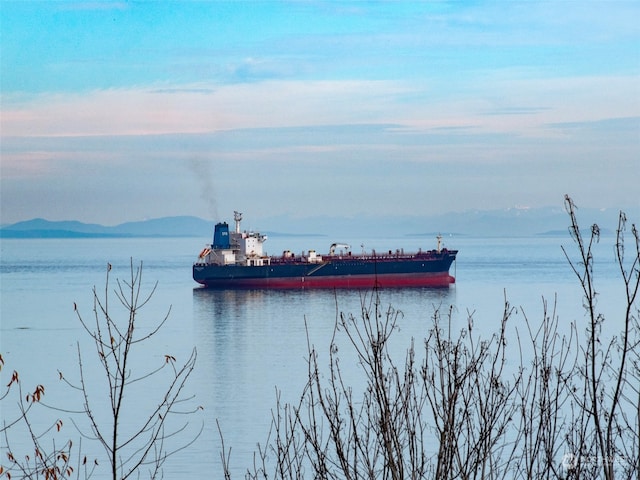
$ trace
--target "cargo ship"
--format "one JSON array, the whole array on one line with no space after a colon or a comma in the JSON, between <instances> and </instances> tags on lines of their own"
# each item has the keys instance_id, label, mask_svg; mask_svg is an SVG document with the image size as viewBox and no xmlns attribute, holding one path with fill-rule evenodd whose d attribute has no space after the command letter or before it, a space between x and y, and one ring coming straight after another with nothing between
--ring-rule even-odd
<instances>
[{"instance_id":1,"label":"cargo ship","mask_svg":"<svg viewBox=\"0 0 640 480\"><path fill-rule=\"evenodd\" d=\"M214 227L213 243L203 248L193 266L193 280L208 288L232 289L243 288L270 289L333 288L414 287L448 287L456 281L449 271L458 251L441 248L441 236L437 237L437 249L407 253L401 250L383 252L352 253L349 244L333 243L326 254L319 254L314 250L297 254L287 250L278 256L268 256L262 249L268 236L255 232L241 231L242 214L236 211L234 215L235 227L232 231L226 222L217 223Z\"/></svg>"}]
</instances>

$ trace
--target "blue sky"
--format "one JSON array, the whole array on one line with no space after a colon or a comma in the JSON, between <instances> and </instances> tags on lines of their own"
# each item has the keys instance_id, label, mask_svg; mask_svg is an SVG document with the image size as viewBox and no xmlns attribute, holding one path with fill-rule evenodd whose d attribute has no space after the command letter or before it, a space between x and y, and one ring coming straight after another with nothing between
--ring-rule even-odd
<instances>
[{"instance_id":1,"label":"blue sky","mask_svg":"<svg viewBox=\"0 0 640 480\"><path fill-rule=\"evenodd\" d=\"M638 207L640 176L640 1L508 1L352 2L325 1L199 2L15 2L1 1L1 95L1 223L10 223L40 216L52 220L72 219L107 224L173 215L195 215L211 219L228 218L233 210L242 210L246 217L385 214L428 214L475 209L560 206L566 192L581 206L608 208Z\"/></svg>"}]
</instances>

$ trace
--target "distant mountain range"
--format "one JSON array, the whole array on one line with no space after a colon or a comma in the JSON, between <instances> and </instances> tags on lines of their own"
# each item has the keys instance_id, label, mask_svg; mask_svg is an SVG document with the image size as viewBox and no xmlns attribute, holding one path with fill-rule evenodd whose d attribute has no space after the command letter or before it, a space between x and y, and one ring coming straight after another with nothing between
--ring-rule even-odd
<instances>
[{"instance_id":1,"label":"distant mountain range","mask_svg":"<svg viewBox=\"0 0 640 480\"><path fill-rule=\"evenodd\" d=\"M185 216L178 217L167 217L136 222L129 222L114 226L106 226L75 221L51 221L39 218L4 226L0 230L0 237L7 238L106 238L111 237L115 238L130 237L175 237L208 236L212 228L212 222L197 217Z\"/></svg>"},{"instance_id":2,"label":"distant mountain range","mask_svg":"<svg viewBox=\"0 0 640 480\"><path fill-rule=\"evenodd\" d=\"M262 224L277 232L307 232L320 233L336 238L410 236L458 235L492 237L514 237L538 235L568 235L569 217L564 209L547 207L534 209L516 208L501 210L478 210L447 213L429 216L412 216L406 215L386 216L363 215L351 217L314 217L294 219L285 216L266 219ZM602 234L614 234L617 227L619 211L611 209L592 209L580 208L577 213L580 224L587 232L592 224L596 223L600 226ZM640 220L640 208L624 210L630 223Z\"/></svg>"},{"instance_id":3,"label":"distant mountain range","mask_svg":"<svg viewBox=\"0 0 640 480\"><path fill-rule=\"evenodd\" d=\"M420 236L440 233L444 235L497 236L566 235L570 219L564 210L558 208L514 209L483 211L477 210L424 217L414 216L383 216L363 215L351 217L330 216L298 218L283 216L258 219L258 224L250 218L250 212L246 212L243 228L253 227L272 236L297 235L324 235L337 238L348 237ZM196 237L207 238L211 237L214 222L193 216L180 216L125 223L114 226L106 226L75 221L51 221L39 218L2 226L0 232L1 238L111 238L134 237ZM578 218L586 232L593 223L597 223L604 234L616 232L619 212L612 210L579 209ZM630 222L637 222L640 217L640 207L625 211ZM228 223L233 224L232 219L227 219Z\"/></svg>"}]
</instances>

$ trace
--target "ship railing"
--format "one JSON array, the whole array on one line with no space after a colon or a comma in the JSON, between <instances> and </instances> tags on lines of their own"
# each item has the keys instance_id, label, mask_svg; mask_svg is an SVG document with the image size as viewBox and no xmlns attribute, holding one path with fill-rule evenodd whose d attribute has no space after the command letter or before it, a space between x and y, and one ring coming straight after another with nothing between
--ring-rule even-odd
<instances>
[{"instance_id":1,"label":"ship railing","mask_svg":"<svg viewBox=\"0 0 640 480\"><path fill-rule=\"evenodd\" d=\"M443 249L439 253L435 250L406 253L399 251L389 253L387 252L381 254L376 252L372 253L337 255L323 255L321 261L311 260L306 255L280 256L271 256L271 264L285 264L318 263L324 263L328 261L380 261L411 260L420 259L429 260L443 257L447 253L455 255L456 251Z\"/></svg>"}]
</instances>

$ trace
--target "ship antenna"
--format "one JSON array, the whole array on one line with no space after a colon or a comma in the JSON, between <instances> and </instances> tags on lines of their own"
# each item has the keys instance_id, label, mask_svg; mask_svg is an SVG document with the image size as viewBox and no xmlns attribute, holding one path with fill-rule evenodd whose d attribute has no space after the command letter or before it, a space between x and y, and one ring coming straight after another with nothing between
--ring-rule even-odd
<instances>
[{"instance_id":1,"label":"ship antenna","mask_svg":"<svg viewBox=\"0 0 640 480\"><path fill-rule=\"evenodd\" d=\"M236 233L240 233L240 223L242 219L242 213L237 211L234 211L235 231Z\"/></svg>"}]
</instances>

